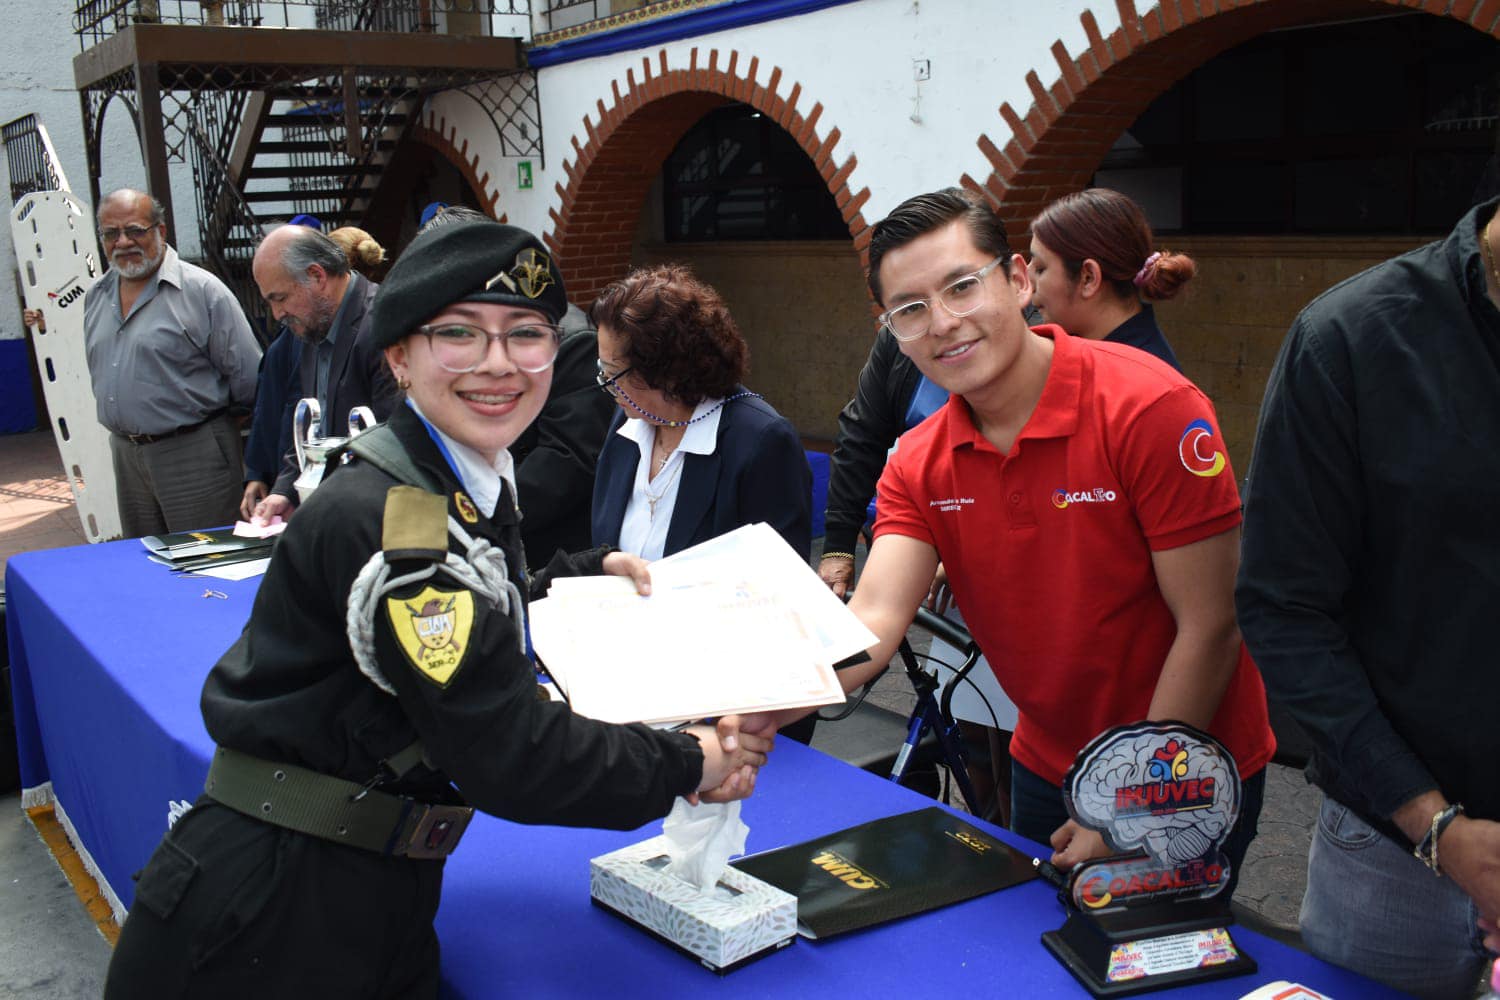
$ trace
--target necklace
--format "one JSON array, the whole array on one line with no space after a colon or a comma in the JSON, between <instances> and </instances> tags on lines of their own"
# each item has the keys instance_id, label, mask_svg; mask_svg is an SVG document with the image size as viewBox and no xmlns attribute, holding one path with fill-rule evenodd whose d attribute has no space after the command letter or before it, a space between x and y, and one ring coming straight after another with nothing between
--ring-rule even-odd
<instances>
[{"instance_id":1,"label":"necklace","mask_svg":"<svg viewBox=\"0 0 1500 1000\"><path fill-rule=\"evenodd\" d=\"M762 398L759 394L747 390L727 397L705 412L687 420L669 420L658 416L641 407L627 395L622 394L621 398L633 409L647 419L659 425L671 428L677 428L686 427L706 418L728 403L740 399L748 397Z\"/></svg>"},{"instance_id":2,"label":"necklace","mask_svg":"<svg viewBox=\"0 0 1500 1000\"><path fill-rule=\"evenodd\" d=\"M673 468L670 475L659 475L657 481L660 488L654 491L647 485L643 487L643 493L648 503L648 520L654 522L657 505L671 489L685 462L679 461Z\"/></svg>"},{"instance_id":3,"label":"necklace","mask_svg":"<svg viewBox=\"0 0 1500 1000\"><path fill-rule=\"evenodd\" d=\"M1496 293L1500 295L1500 269L1497 269L1491 243L1490 230L1493 223L1493 217L1481 232L1481 243L1484 253L1485 260L1496 283Z\"/></svg>"},{"instance_id":4,"label":"necklace","mask_svg":"<svg viewBox=\"0 0 1500 1000\"><path fill-rule=\"evenodd\" d=\"M653 455L657 455L654 468L653 476L661 473L672 455L676 452L676 447L668 447L663 440L660 432L654 432L653 437Z\"/></svg>"}]
</instances>

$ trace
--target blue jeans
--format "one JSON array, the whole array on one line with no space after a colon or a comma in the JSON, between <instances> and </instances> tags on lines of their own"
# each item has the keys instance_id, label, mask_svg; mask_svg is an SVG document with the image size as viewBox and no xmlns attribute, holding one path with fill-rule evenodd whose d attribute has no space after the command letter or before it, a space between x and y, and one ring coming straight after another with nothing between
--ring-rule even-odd
<instances>
[{"instance_id":1,"label":"blue jeans","mask_svg":"<svg viewBox=\"0 0 1500 1000\"><path fill-rule=\"evenodd\" d=\"M1052 833L1070 818L1063 803L1062 790L1012 759L1012 808L1010 828L1014 833L1048 845ZM1240 815L1220 850L1230 865L1231 877L1219 897L1227 901L1232 897L1246 851L1258 828L1258 820L1264 799L1265 769L1242 782L1242 801Z\"/></svg>"},{"instance_id":2,"label":"blue jeans","mask_svg":"<svg viewBox=\"0 0 1500 1000\"><path fill-rule=\"evenodd\" d=\"M1309 853L1308 880L1300 915L1303 942L1314 955L1423 998L1471 998L1487 959L1473 901L1449 879L1438 877L1407 852L1337 801L1324 797Z\"/></svg>"}]
</instances>

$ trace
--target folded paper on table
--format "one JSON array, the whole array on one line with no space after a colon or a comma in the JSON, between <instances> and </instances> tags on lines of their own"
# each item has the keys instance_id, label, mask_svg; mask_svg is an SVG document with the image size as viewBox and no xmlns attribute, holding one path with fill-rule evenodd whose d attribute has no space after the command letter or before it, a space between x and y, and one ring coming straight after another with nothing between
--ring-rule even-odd
<instances>
[{"instance_id":1,"label":"folded paper on table","mask_svg":"<svg viewBox=\"0 0 1500 1000\"><path fill-rule=\"evenodd\" d=\"M269 566L270 557L210 566L193 570L194 575L230 581L238 581L265 574Z\"/></svg>"},{"instance_id":2,"label":"folded paper on table","mask_svg":"<svg viewBox=\"0 0 1500 1000\"><path fill-rule=\"evenodd\" d=\"M874 645L876 637L823 585L815 573L768 525L750 525L651 565L652 595L642 598L628 579L617 577L567 578L554 581L548 597L531 605L531 640L539 657L578 713L607 722L656 722L840 703L844 695L831 664Z\"/></svg>"}]
</instances>

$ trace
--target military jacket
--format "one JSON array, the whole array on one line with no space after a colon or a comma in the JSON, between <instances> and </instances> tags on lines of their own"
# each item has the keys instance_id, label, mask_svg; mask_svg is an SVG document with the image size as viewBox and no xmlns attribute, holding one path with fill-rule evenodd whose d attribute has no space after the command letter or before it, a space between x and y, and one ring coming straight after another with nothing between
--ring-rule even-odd
<instances>
[{"instance_id":1,"label":"military jacket","mask_svg":"<svg viewBox=\"0 0 1500 1000\"><path fill-rule=\"evenodd\" d=\"M421 737L429 765L381 788L435 801L453 801L458 793L474 807L514 821L631 829L666 813L675 797L693 791L701 779L703 757L696 738L637 726L607 725L575 715L562 703L539 701L533 663L520 647L515 622L479 596L443 574L400 588L377 602L374 631L377 662L397 695L387 694L359 671L344 624L351 589L365 563L380 550L387 492L398 480L358 459L334 469L289 523L274 553L244 632L208 674L201 701L206 727L217 743L268 760L294 764L360 783L381 774L381 762ZM478 512L421 420L407 406L398 406L389 423L409 455L445 492L449 511L468 531L505 551L511 579L525 596L529 588L513 496L507 484L491 519ZM535 582L539 594L551 576L598 573L603 553L597 550L577 556L557 555ZM392 577L420 565L407 559L394 565Z\"/></svg>"}]
</instances>

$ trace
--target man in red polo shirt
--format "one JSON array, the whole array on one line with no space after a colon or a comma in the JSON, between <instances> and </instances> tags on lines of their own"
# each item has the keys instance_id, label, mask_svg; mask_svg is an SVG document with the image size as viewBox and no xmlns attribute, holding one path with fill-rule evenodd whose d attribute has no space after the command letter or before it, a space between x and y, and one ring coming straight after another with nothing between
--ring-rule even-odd
<instances>
[{"instance_id":1,"label":"man in red polo shirt","mask_svg":"<svg viewBox=\"0 0 1500 1000\"><path fill-rule=\"evenodd\" d=\"M990 208L955 188L909 199L875 227L870 248L870 290L887 310L880 318L925 377L953 394L946 405L902 438L880 481L875 541L850 608L881 637L869 664L842 672L846 688L857 686L889 660L928 589L939 560L972 632L1020 714L1013 738L1012 830L1055 847L1053 862L1063 869L1106 852L1101 838L1069 821L1059 786L1076 753L1104 728L1143 719L1178 720L1208 730L1230 749L1246 782L1241 817L1223 850L1236 868L1257 826L1266 765L1274 750L1261 679L1241 642L1234 618L1233 588L1238 559L1240 503L1212 406L1201 392L1171 367L1136 349L1070 337L1056 325L1028 329L1021 312L1032 293L1023 259L1009 252L1001 222Z\"/></svg>"}]
</instances>

